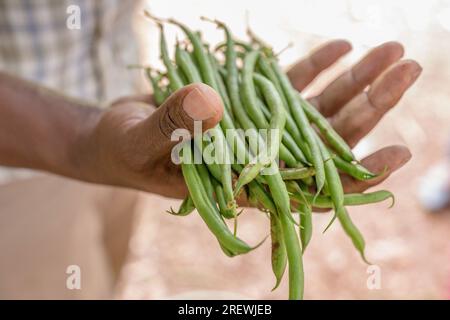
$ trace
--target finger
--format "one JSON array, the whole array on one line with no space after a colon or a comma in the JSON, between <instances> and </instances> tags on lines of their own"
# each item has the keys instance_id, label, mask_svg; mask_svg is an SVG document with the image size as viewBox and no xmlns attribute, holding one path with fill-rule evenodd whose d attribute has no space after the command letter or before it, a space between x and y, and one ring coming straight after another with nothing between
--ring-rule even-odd
<instances>
[{"instance_id":1,"label":"finger","mask_svg":"<svg viewBox=\"0 0 450 320\"><path fill-rule=\"evenodd\" d=\"M358 143L360 139L367 135L390 109L395 106L406 91L416 80L420 74L422 70L421 66L416 62L411 60L404 60L392 66L375 81L368 91L360 94L351 101L334 116L330 120L331 124L336 130L348 143L352 147Z\"/></svg>"},{"instance_id":2,"label":"finger","mask_svg":"<svg viewBox=\"0 0 450 320\"><path fill-rule=\"evenodd\" d=\"M155 104L154 100L153 95L149 94L141 94L139 95L133 95L122 97L114 101L111 105L111 107L112 107L123 104L133 102L138 102L153 105Z\"/></svg>"},{"instance_id":3,"label":"finger","mask_svg":"<svg viewBox=\"0 0 450 320\"><path fill-rule=\"evenodd\" d=\"M175 92L149 117L137 125L135 129L139 136L146 140L144 145L148 145L155 154L161 154L171 149L171 147L177 143L177 141L171 141L172 133L177 129L185 129L192 135L194 132L194 121L201 121L202 131L212 128L220 121L223 111L223 105L220 96L210 87L204 84L197 83L189 85Z\"/></svg>"},{"instance_id":4,"label":"finger","mask_svg":"<svg viewBox=\"0 0 450 320\"><path fill-rule=\"evenodd\" d=\"M345 193L351 193L362 192L371 187L377 185L389 177L392 173L400 168L410 160L411 156L409 149L404 146L395 145L397 146L390 146L379 150L361 161L362 165L374 173L380 173L385 172L380 176L373 179L363 181L357 180L347 175L341 177Z\"/></svg>"},{"instance_id":5,"label":"finger","mask_svg":"<svg viewBox=\"0 0 450 320\"><path fill-rule=\"evenodd\" d=\"M313 102L325 116L330 116L334 114L343 106L355 96L362 91L386 69L392 64L400 59L404 55L404 50L402 45L396 42L387 42L373 49L358 63L348 71L344 73L334 81L317 97L313 99Z\"/></svg>"},{"instance_id":6,"label":"finger","mask_svg":"<svg viewBox=\"0 0 450 320\"><path fill-rule=\"evenodd\" d=\"M310 83L324 70L334 63L345 54L351 50L351 44L344 40L335 40L325 44L314 51L304 59L295 64L287 73L294 87L299 91L303 90Z\"/></svg>"}]
</instances>

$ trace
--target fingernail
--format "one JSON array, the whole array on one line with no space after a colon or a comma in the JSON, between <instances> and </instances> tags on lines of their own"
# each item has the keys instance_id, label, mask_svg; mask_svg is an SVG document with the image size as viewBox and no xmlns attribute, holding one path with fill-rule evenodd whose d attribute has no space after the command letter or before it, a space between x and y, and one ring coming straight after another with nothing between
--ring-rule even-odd
<instances>
[{"instance_id":1,"label":"fingernail","mask_svg":"<svg viewBox=\"0 0 450 320\"><path fill-rule=\"evenodd\" d=\"M210 88L206 86L197 86L188 93L185 97L183 101L183 109L192 119L197 120L206 120L211 118L217 115L217 108L216 106L219 100L217 94Z\"/></svg>"}]
</instances>

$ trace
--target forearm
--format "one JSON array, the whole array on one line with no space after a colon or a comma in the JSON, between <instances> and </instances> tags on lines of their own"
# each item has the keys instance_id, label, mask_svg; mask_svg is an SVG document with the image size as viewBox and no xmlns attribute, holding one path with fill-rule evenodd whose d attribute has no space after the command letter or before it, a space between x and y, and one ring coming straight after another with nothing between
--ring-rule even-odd
<instances>
[{"instance_id":1,"label":"forearm","mask_svg":"<svg viewBox=\"0 0 450 320\"><path fill-rule=\"evenodd\" d=\"M59 94L55 92L7 74L0 72L0 165L29 168L47 171L58 174L81 179L85 179L84 155L80 152L88 152L86 140L95 124L101 111L97 108Z\"/></svg>"}]
</instances>

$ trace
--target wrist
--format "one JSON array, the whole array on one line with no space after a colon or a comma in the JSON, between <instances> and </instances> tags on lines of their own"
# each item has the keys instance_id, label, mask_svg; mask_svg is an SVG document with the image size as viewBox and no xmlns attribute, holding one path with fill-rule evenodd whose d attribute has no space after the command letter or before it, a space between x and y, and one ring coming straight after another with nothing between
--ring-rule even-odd
<instances>
[{"instance_id":1,"label":"wrist","mask_svg":"<svg viewBox=\"0 0 450 320\"><path fill-rule=\"evenodd\" d=\"M68 175L77 179L89 182L101 182L100 180L97 163L101 146L98 145L96 135L96 129L104 111L99 108L88 106L89 107L84 106L80 108L80 115L74 129L74 135L72 143L68 144L67 157L67 162L69 165L69 171Z\"/></svg>"}]
</instances>

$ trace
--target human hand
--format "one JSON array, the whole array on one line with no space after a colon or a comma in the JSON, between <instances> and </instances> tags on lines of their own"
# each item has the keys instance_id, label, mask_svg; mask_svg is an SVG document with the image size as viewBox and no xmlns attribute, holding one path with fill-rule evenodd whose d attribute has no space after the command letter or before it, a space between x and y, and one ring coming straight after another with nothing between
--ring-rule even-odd
<instances>
[{"instance_id":1,"label":"human hand","mask_svg":"<svg viewBox=\"0 0 450 320\"><path fill-rule=\"evenodd\" d=\"M180 128L186 129L193 134L194 120L201 120L203 131L213 127L219 122L222 116L223 106L220 98L212 88L203 84L191 84L172 94L157 110L153 105L152 96L137 96L123 98L113 103L111 107L97 115L89 124L90 128L80 141L80 167L87 168L89 172L83 174L88 181L137 189L170 197L182 198L188 193L180 168L171 161L171 150L178 141L171 141L171 134L175 129Z\"/></svg>"},{"instance_id":2,"label":"human hand","mask_svg":"<svg viewBox=\"0 0 450 320\"><path fill-rule=\"evenodd\" d=\"M360 61L336 79L318 95L309 99L330 122L338 133L353 147L376 126L386 112L395 106L406 91L416 80L423 70L418 63L412 60L400 60L404 54L404 50L401 44L394 42L387 42L373 49ZM351 50L351 45L345 40L336 40L328 43L319 48L293 66L288 73L293 85L300 92L322 72ZM366 181L359 181L346 175L342 176L345 192L361 192L383 181L392 173L404 165L412 157L410 152L406 147L397 145L383 148L370 155L361 161L363 165L373 172L382 172L387 169L386 173L377 178Z\"/></svg>"}]
</instances>

